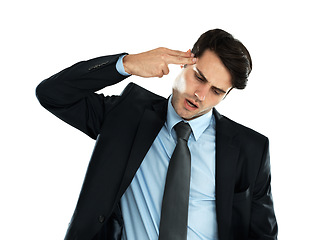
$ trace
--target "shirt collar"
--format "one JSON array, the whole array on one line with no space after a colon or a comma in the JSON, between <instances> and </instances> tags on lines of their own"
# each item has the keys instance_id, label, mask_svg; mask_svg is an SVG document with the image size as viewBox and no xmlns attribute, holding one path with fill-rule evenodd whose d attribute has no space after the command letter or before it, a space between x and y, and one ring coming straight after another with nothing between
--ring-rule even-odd
<instances>
[{"instance_id":1,"label":"shirt collar","mask_svg":"<svg viewBox=\"0 0 312 240\"><path fill-rule=\"evenodd\" d=\"M182 121L187 122L191 126L192 132L196 141L197 141L204 131L207 129L211 122L212 116L212 110L211 110L207 113L201 116L189 121L184 120L178 115L173 107L171 102L172 98L172 95L171 95L168 102L167 119L165 125L170 135L172 135L172 129L178 122Z\"/></svg>"}]
</instances>

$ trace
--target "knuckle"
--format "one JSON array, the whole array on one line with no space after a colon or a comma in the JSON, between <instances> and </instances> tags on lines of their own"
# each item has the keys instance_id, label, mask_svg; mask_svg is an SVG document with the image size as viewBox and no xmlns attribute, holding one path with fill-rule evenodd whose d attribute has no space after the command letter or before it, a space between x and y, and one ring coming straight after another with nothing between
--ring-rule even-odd
<instances>
[{"instance_id":1,"label":"knuckle","mask_svg":"<svg viewBox=\"0 0 312 240\"><path fill-rule=\"evenodd\" d=\"M162 53L161 55L161 59L164 60L166 60L167 59L169 55L165 53Z\"/></svg>"},{"instance_id":2,"label":"knuckle","mask_svg":"<svg viewBox=\"0 0 312 240\"><path fill-rule=\"evenodd\" d=\"M163 72L164 71L160 70L157 75L158 77L162 77L163 76Z\"/></svg>"},{"instance_id":3,"label":"knuckle","mask_svg":"<svg viewBox=\"0 0 312 240\"><path fill-rule=\"evenodd\" d=\"M167 66L165 62L161 62L159 66L161 70L162 69L163 69Z\"/></svg>"}]
</instances>

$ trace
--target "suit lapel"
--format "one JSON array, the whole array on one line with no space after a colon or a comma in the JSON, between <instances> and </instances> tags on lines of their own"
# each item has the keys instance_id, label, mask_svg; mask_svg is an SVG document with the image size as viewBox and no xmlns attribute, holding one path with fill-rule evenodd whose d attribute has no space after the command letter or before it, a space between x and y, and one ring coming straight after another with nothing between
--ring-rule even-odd
<instances>
[{"instance_id":1,"label":"suit lapel","mask_svg":"<svg viewBox=\"0 0 312 240\"><path fill-rule=\"evenodd\" d=\"M135 137L130 155L124 175L122 180L121 187L117 196L117 199L119 199L130 183L144 158L165 122L166 118L167 110L167 106L168 100L164 100L164 101L153 106L152 109L145 109L139 124L137 132Z\"/></svg>"},{"instance_id":2,"label":"suit lapel","mask_svg":"<svg viewBox=\"0 0 312 240\"><path fill-rule=\"evenodd\" d=\"M219 236L220 240L228 239L230 235L230 231L232 210L232 201L234 192L235 182L235 173L237 161L239 154L239 142L237 136L237 132L231 127L230 123L226 118L222 116L214 109L214 113L216 120L216 208L218 227Z\"/></svg>"}]
</instances>

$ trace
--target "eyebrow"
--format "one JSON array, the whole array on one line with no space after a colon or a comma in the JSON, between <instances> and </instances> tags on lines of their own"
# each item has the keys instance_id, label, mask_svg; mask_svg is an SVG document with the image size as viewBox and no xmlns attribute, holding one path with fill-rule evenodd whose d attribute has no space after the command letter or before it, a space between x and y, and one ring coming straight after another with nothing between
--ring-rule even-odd
<instances>
[{"instance_id":1,"label":"eyebrow","mask_svg":"<svg viewBox=\"0 0 312 240\"><path fill-rule=\"evenodd\" d=\"M195 68L196 70L205 81L209 82L201 71L196 67ZM226 93L226 91L222 89L215 86L212 86L213 88L223 93Z\"/></svg>"}]
</instances>

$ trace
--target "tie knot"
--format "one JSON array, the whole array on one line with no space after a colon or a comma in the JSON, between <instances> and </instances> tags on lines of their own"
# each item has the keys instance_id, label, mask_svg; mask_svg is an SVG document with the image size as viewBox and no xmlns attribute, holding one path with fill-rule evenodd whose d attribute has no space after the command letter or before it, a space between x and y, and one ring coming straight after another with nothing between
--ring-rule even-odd
<instances>
[{"instance_id":1,"label":"tie knot","mask_svg":"<svg viewBox=\"0 0 312 240\"><path fill-rule=\"evenodd\" d=\"M190 125L189 124L182 121L178 123L174 126L174 128L175 130L178 138L185 139L183 140L188 141L190 135L192 130L191 129Z\"/></svg>"}]
</instances>

